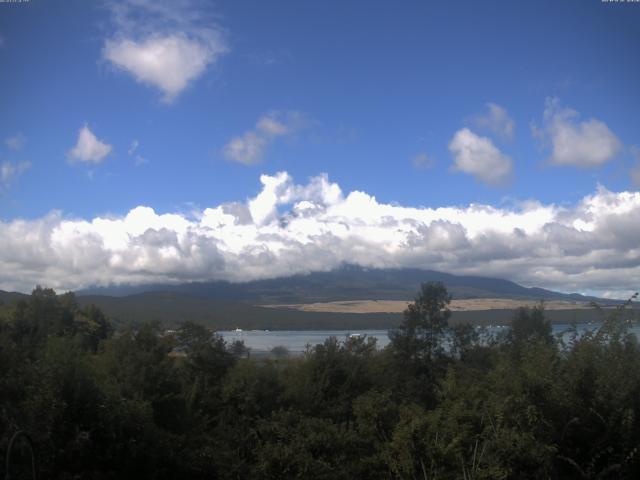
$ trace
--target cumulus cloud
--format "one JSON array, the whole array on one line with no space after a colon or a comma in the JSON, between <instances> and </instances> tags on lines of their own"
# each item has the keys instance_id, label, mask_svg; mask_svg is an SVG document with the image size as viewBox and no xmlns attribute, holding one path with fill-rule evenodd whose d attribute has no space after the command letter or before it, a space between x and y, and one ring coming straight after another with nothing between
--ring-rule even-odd
<instances>
[{"instance_id":1,"label":"cumulus cloud","mask_svg":"<svg viewBox=\"0 0 640 480\"><path fill-rule=\"evenodd\" d=\"M163 101L170 103L191 83L203 74L207 68L215 64L229 49L225 42L223 33L216 25L199 2L185 0L179 1L128 0L123 2L114 2L110 4L113 15L116 31L112 38L106 39L102 56L118 68L130 74L140 83L155 87L161 91Z\"/></svg>"},{"instance_id":2,"label":"cumulus cloud","mask_svg":"<svg viewBox=\"0 0 640 480\"><path fill-rule=\"evenodd\" d=\"M580 291L622 296L640 285L640 192L611 192L602 187L573 206L561 206L530 201L507 208L473 204L464 207L416 208L381 203L373 195L360 191L344 192L324 174L311 179L305 184L296 184L287 172L259 177L263 188L248 201L218 205L190 214L159 213L146 206L138 206L123 216L74 219L55 211L40 219L0 222L0 288L28 291L37 283L63 289L118 283L180 282L217 279L240 281L332 269L346 262L368 267L421 267L461 274L472 274L508 278L522 283L567 291Z\"/></svg>"},{"instance_id":3,"label":"cumulus cloud","mask_svg":"<svg viewBox=\"0 0 640 480\"><path fill-rule=\"evenodd\" d=\"M0 191L9 187L13 182L16 179L31 167L31 163L27 161L14 162L6 161L0 164Z\"/></svg>"},{"instance_id":4,"label":"cumulus cloud","mask_svg":"<svg viewBox=\"0 0 640 480\"><path fill-rule=\"evenodd\" d=\"M514 137L515 123L504 108L494 103L490 102L486 104L487 108L487 114L472 117L471 121L479 129L488 131L501 138L506 140L510 140Z\"/></svg>"},{"instance_id":5,"label":"cumulus cloud","mask_svg":"<svg viewBox=\"0 0 640 480\"><path fill-rule=\"evenodd\" d=\"M104 57L120 68L129 72L141 83L149 84L158 88L164 92L163 100L170 102L193 80L200 76L206 68L222 51L189 39L183 33L149 38L139 42L131 39L120 39L113 41L107 41L104 51Z\"/></svg>"},{"instance_id":6,"label":"cumulus cloud","mask_svg":"<svg viewBox=\"0 0 640 480\"><path fill-rule=\"evenodd\" d=\"M67 154L70 162L75 163L100 164L104 159L112 150L112 146L98 139L93 132L89 128L86 124L80 129L76 144Z\"/></svg>"},{"instance_id":7,"label":"cumulus cloud","mask_svg":"<svg viewBox=\"0 0 640 480\"><path fill-rule=\"evenodd\" d=\"M480 181L493 186L505 184L510 180L512 173L512 159L500 151L489 138L480 136L476 134L466 127L456 132L448 147L454 159L454 169L474 176Z\"/></svg>"},{"instance_id":8,"label":"cumulus cloud","mask_svg":"<svg viewBox=\"0 0 640 480\"><path fill-rule=\"evenodd\" d=\"M223 153L226 159L246 165L255 165L262 161L265 151L277 138L293 135L308 124L307 119L299 112L292 111L284 112L273 111L260 117L254 128L239 136L233 138L224 146Z\"/></svg>"},{"instance_id":9,"label":"cumulus cloud","mask_svg":"<svg viewBox=\"0 0 640 480\"><path fill-rule=\"evenodd\" d=\"M542 127L532 124L533 135L551 147L550 163L559 166L572 166L584 168L591 168L600 166L614 158L620 150L622 146L621 142L605 123L594 118L580 121L580 114L575 110L562 106L558 98L546 98Z\"/></svg>"},{"instance_id":10,"label":"cumulus cloud","mask_svg":"<svg viewBox=\"0 0 640 480\"><path fill-rule=\"evenodd\" d=\"M18 133L5 139L5 143L10 150L18 151L22 149L26 143L26 137L22 133Z\"/></svg>"}]
</instances>

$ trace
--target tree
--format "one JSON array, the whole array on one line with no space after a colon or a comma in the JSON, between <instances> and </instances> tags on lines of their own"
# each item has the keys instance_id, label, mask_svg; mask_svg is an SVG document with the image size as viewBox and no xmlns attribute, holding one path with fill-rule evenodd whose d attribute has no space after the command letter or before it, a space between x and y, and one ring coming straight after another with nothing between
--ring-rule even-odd
<instances>
[{"instance_id":1,"label":"tree","mask_svg":"<svg viewBox=\"0 0 640 480\"><path fill-rule=\"evenodd\" d=\"M181 324L176 333L176 338L178 346L186 351L188 351L199 345L211 343L213 335L204 325L191 321L186 321Z\"/></svg>"},{"instance_id":2,"label":"tree","mask_svg":"<svg viewBox=\"0 0 640 480\"><path fill-rule=\"evenodd\" d=\"M287 347L279 345L280 346L276 346L271 349L271 354L277 359L283 359L289 357L290 353L289 349Z\"/></svg>"},{"instance_id":3,"label":"tree","mask_svg":"<svg viewBox=\"0 0 640 480\"><path fill-rule=\"evenodd\" d=\"M418 400L424 406L433 406L436 401L436 393L438 378L445 372L447 360L443 353L442 346L449 318L451 314L448 308L451 298L443 284L439 282L428 282L422 284L414 303L409 305L404 312L404 320L398 328L389 332L391 342L386 352L387 362L383 363L385 369L384 378L390 379L391 383L390 387L396 400L402 402Z\"/></svg>"},{"instance_id":4,"label":"tree","mask_svg":"<svg viewBox=\"0 0 640 480\"><path fill-rule=\"evenodd\" d=\"M509 334L509 339L515 347L537 342L548 344L552 344L554 341L552 333L552 327L550 321L545 318L544 309L544 303L542 302L532 308L526 307L521 307L517 310L511 326Z\"/></svg>"},{"instance_id":5,"label":"tree","mask_svg":"<svg viewBox=\"0 0 640 480\"><path fill-rule=\"evenodd\" d=\"M228 346L229 351L237 358L241 358L246 356L248 359L250 356L250 348L246 346L243 340L236 340Z\"/></svg>"},{"instance_id":6,"label":"tree","mask_svg":"<svg viewBox=\"0 0 640 480\"><path fill-rule=\"evenodd\" d=\"M474 325L467 323L461 323L452 327L451 348L451 354L461 360L466 360L470 352L479 346L480 336Z\"/></svg>"},{"instance_id":7,"label":"tree","mask_svg":"<svg viewBox=\"0 0 640 480\"><path fill-rule=\"evenodd\" d=\"M76 335L80 337L85 348L94 353L96 352L101 341L105 340L111 336L113 329L109 320L101 310L96 306L92 304L86 306L82 311L78 310L75 312L72 332Z\"/></svg>"},{"instance_id":8,"label":"tree","mask_svg":"<svg viewBox=\"0 0 640 480\"><path fill-rule=\"evenodd\" d=\"M451 298L442 282L429 282L421 284L421 288L413 304L410 304L404 312L404 319L401 325L395 330L390 332L391 343L395 351L407 361L417 361L423 359L432 359L434 355L441 352L441 342L447 326L451 313L448 307Z\"/></svg>"}]
</instances>

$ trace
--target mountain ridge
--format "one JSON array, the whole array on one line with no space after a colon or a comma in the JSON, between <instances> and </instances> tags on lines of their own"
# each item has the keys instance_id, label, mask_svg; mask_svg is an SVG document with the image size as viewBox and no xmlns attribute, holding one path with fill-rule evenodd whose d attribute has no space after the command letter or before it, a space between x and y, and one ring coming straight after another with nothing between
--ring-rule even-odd
<instances>
[{"instance_id":1,"label":"mountain ridge","mask_svg":"<svg viewBox=\"0 0 640 480\"><path fill-rule=\"evenodd\" d=\"M185 320L192 320L216 329L332 329L392 328L398 325L402 317L401 313L368 312L362 313L303 311L290 308L265 308L269 305L302 304L356 300L413 300L422 281L443 281L454 300L469 299L559 300L571 303L587 303L591 301L612 305L621 303L577 294L566 294L536 287L525 287L508 280L477 276L463 276L422 269L371 269L349 265L345 265L332 271L295 275L281 278L238 283L222 282L197 282L174 285L153 284L141 286L122 286L81 290L75 293L81 305L95 304L118 324L134 323L147 320L156 320L167 326L174 326ZM452 321L493 324L508 324L514 312L510 309L493 309L484 311L453 311ZM591 309L561 311L548 311L548 317L554 322L589 321L598 320L600 313ZM0 291L0 302L10 304L28 295Z\"/></svg>"},{"instance_id":2,"label":"mountain ridge","mask_svg":"<svg viewBox=\"0 0 640 480\"><path fill-rule=\"evenodd\" d=\"M454 299L487 298L503 298L584 302L594 301L612 303L617 302L574 293L568 294L537 287L525 287L509 280L489 277L461 275L414 268L375 269L349 265L344 265L336 269L325 272L313 272L277 278L236 283L226 281L194 282L179 284L153 284L134 286L93 287L78 291L77 296L100 295L120 297L149 292L173 292L203 298L235 301L259 305L291 303L311 303L350 300L413 300L420 284L427 281L442 281Z\"/></svg>"}]
</instances>

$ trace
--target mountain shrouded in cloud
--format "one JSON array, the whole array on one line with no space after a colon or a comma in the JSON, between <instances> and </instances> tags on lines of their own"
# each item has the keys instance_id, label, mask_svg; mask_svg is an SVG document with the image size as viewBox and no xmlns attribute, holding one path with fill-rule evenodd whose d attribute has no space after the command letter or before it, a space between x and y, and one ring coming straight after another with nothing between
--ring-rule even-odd
<instances>
[{"instance_id":1,"label":"mountain shrouded in cloud","mask_svg":"<svg viewBox=\"0 0 640 480\"><path fill-rule=\"evenodd\" d=\"M640 285L640 192L612 193L603 187L570 207L528 202L509 209L477 204L445 208L407 207L379 202L373 195L360 191L344 192L324 174L310 179L306 184L297 184L287 172L261 176L262 191L246 201L219 205L190 214L157 213L150 207L140 206L119 217L97 217L89 220L68 218L58 210L35 220L13 220L0 223L0 289L29 291L37 282L61 289L75 289L93 285L181 282L217 279L241 281L332 269L346 262L366 267L418 267L463 274L481 274L511 279L529 285L622 297Z\"/></svg>"}]
</instances>

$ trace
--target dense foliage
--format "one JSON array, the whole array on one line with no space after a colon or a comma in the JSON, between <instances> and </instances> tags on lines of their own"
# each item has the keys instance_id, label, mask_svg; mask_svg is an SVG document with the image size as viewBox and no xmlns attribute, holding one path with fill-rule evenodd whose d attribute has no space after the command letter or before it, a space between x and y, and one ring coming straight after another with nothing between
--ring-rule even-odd
<instances>
[{"instance_id":1,"label":"dense foliage","mask_svg":"<svg viewBox=\"0 0 640 480\"><path fill-rule=\"evenodd\" d=\"M193 479L375 479L640 478L640 347L635 336L627 334L625 311L617 310L600 331L561 342L554 338L542 307L519 310L508 333L498 338L487 338L470 326L447 327L449 296L441 283L423 284L415 303L406 310L403 324L391 333L390 346L380 351L369 338L330 339L297 358L278 348L269 359L249 358L242 344L229 345L200 325L187 322L173 335L165 335L158 324L149 323L113 332L107 318L95 307L80 308L71 294L57 296L52 290L37 288L28 299L5 311L0 322L0 452L5 453L10 436L19 429L28 432L36 446L42 478L63 479L170 478Z\"/></svg>"}]
</instances>

